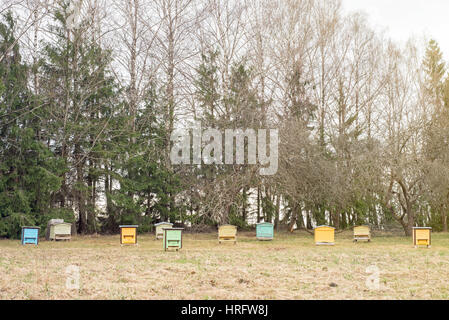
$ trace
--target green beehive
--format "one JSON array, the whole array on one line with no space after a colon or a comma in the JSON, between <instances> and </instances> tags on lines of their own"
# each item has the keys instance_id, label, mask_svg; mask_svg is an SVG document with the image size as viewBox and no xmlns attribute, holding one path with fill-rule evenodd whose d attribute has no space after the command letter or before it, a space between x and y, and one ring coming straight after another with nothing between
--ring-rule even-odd
<instances>
[{"instance_id":1,"label":"green beehive","mask_svg":"<svg viewBox=\"0 0 449 320\"><path fill-rule=\"evenodd\" d=\"M183 228L164 228L163 231L163 247L165 252L169 249L176 249L176 251L180 250L182 247L182 238L183 240L182 234Z\"/></svg>"},{"instance_id":2,"label":"green beehive","mask_svg":"<svg viewBox=\"0 0 449 320\"><path fill-rule=\"evenodd\" d=\"M71 240L71 232L72 226L70 223L62 222L56 221L58 222L50 222L47 228L48 228L47 235L47 240L53 241L62 240Z\"/></svg>"},{"instance_id":3,"label":"green beehive","mask_svg":"<svg viewBox=\"0 0 449 320\"><path fill-rule=\"evenodd\" d=\"M258 240L273 240L274 236L274 226L272 223L264 222L265 223L261 223L257 224L256 229L256 236Z\"/></svg>"}]
</instances>

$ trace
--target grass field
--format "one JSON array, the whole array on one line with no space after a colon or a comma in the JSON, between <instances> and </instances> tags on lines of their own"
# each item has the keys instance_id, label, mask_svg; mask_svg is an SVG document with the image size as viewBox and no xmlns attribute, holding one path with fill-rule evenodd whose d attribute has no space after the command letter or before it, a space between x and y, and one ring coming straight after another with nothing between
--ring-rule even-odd
<instances>
[{"instance_id":1,"label":"grass field","mask_svg":"<svg viewBox=\"0 0 449 320\"><path fill-rule=\"evenodd\" d=\"M195 300L212 299L443 299L449 299L449 284L447 277L449 262L449 234L433 234L432 249L414 249L409 238L376 236L371 243L353 244L350 232L336 235L336 247L315 247L312 236L306 233L276 234L275 241L263 242L255 241L255 233L239 234L239 243L218 245L216 234L185 234L184 247L180 252L163 252L161 241L156 241L152 235L139 235L139 245L135 247L120 247L119 236L78 237L70 242L40 242L39 247L21 246L19 241L0 240L0 299L191 299ZM67 266L78 266L80 273L80 289L66 289ZM369 286L366 280L376 276L369 267L376 266L379 271L379 288Z\"/></svg>"}]
</instances>

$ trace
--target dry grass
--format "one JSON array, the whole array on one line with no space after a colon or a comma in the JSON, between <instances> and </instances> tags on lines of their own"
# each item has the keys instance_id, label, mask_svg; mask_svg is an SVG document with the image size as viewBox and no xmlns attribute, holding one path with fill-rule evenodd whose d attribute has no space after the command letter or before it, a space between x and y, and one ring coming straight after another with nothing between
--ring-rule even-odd
<instances>
[{"instance_id":1,"label":"dry grass","mask_svg":"<svg viewBox=\"0 0 449 320\"><path fill-rule=\"evenodd\" d=\"M337 235L336 247L315 247L312 236L303 233L289 234L277 234L273 242L260 242L255 239L255 234L239 234L239 244L218 244L215 234L185 235L183 249L179 252L163 252L161 241L155 241L151 235L139 236L139 247L119 247L119 236L79 237L69 242L53 243L42 241L37 248L32 246L22 247L19 241L0 241L0 299L191 299L196 300L213 299L449 299L449 284L446 279L447 269L449 262L449 235L433 234L433 245L431 249L414 249L410 239L398 237L375 237L372 243L352 244L350 233ZM72 264L80 267L80 290L66 290L66 268ZM368 278L367 267L376 265L380 271L380 286L379 290L369 289L366 283Z\"/></svg>"}]
</instances>

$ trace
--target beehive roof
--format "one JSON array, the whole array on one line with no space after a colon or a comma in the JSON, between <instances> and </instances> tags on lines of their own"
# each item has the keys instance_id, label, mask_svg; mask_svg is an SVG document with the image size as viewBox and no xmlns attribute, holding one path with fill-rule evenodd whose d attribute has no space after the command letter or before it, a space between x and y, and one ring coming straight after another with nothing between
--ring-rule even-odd
<instances>
[{"instance_id":1,"label":"beehive roof","mask_svg":"<svg viewBox=\"0 0 449 320\"><path fill-rule=\"evenodd\" d=\"M64 219L51 219L47 222L47 226L50 226L62 223L64 223Z\"/></svg>"},{"instance_id":2,"label":"beehive roof","mask_svg":"<svg viewBox=\"0 0 449 320\"><path fill-rule=\"evenodd\" d=\"M62 225L60 224L71 225L71 223L65 222L51 222L53 223L49 223L49 226Z\"/></svg>"},{"instance_id":3,"label":"beehive roof","mask_svg":"<svg viewBox=\"0 0 449 320\"><path fill-rule=\"evenodd\" d=\"M120 225L119 228L137 228L140 226L136 225Z\"/></svg>"},{"instance_id":4,"label":"beehive roof","mask_svg":"<svg viewBox=\"0 0 449 320\"><path fill-rule=\"evenodd\" d=\"M262 223L257 223L257 225L268 224L273 225L273 223L267 222L260 222Z\"/></svg>"},{"instance_id":5,"label":"beehive roof","mask_svg":"<svg viewBox=\"0 0 449 320\"><path fill-rule=\"evenodd\" d=\"M433 228L429 227L413 227L413 229L430 229L430 230Z\"/></svg>"},{"instance_id":6,"label":"beehive roof","mask_svg":"<svg viewBox=\"0 0 449 320\"><path fill-rule=\"evenodd\" d=\"M165 225L173 225L173 223L165 222L159 222L161 223L154 224L154 226Z\"/></svg>"},{"instance_id":7,"label":"beehive roof","mask_svg":"<svg viewBox=\"0 0 449 320\"><path fill-rule=\"evenodd\" d=\"M34 226L23 226L22 229L26 228L35 229L42 229L40 227Z\"/></svg>"},{"instance_id":8,"label":"beehive roof","mask_svg":"<svg viewBox=\"0 0 449 320\"><path fill-rule=\"evenodd\" d=\"M328 228L336 229L334 227L326 225L323 225L315 227L315 229L327 227Z\"/></svg>"}]
</instances>

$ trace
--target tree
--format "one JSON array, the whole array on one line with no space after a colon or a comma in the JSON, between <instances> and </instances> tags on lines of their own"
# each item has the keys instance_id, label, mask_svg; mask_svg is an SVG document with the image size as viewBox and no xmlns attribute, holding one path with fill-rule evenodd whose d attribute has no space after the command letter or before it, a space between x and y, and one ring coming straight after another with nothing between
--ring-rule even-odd
<instances>
[{"instance_id":1,"label":"tree","mask_svg":"<svg viewBox=\"0 0 449 320\"><path fill-rule=\"evenodd\" d=\"M444 77L446 72L445 63L443 59L442 53L437 42L435 40L431 39L428 44L425 55L422 65L426 76L425 80L426 82L425 87L426 93L430 96L433 103L437 109L440 109L443 105L444 87L445 89Z\"/></svg>"},{"instance_id":2,"label":"tree","mask_svg":"<svg viewBox=\"0 0 449 320\"><path fill-rule=\"evenodd\" d=\"M19 237L22 225L46 225L45 217L51 210L51 201L54 194L61 187L61 180L59 176L64 169L62 161L39 139L42 128L39 126L38 115L33 108L33 102L35 98L28 88L28 81L29 67L21 62L20 49L15 39L15 23L11 13L7 13L4 17L4 22L0 22L0 55L5 54L5 58L0 63L0 200L0 237Z\"/></svg>"},{"instance_id":3,"label":"tree","mask_svg":"<svg viewBox=\"0 0 449 320\"><path fill-rule=\"evenodd\" d=\"M425 98L429 107L429 120L424 137L424 149L428 173L427 177L428 195L427 199L433 208L433 215L438 215L441 223L435 224L435 219L432 218L433 222L433 226L437 229L441 228L444 232L448 232L448 224L447 220L449 207L449 190L445 187L444 178L447 173L447 157L449 150L447 146L448 139L447 130L449 126L449 110L447 107L448 90L447 92L448 79L444 79L446 73L446 69L439 46L435 40L430 40L422 63L422 67L425 74L424 92Z\"/></svg>"},{"instance_id":4,"label":"tree","mask_svg":"<svg viewBox=\"0 0 449 320\"><path fill-rule=\"evenodd\" d=\"M56 36L56 41L45 46L45 60L42 66L43 75L42 84L42 90L47 100L47 111L50 116L46 137L51 147L59 156L63 158L69 170L62 175L63 184L56 204L62 208L75 208L78 214L78 230L81 234L97 231L96 220L96 188L99 175L98 171L102 165L97 157L103 145L103 141L107 139L108 127L111 119L116 113L115 109L121 106L116 100L117 89L110 71L110 52L101 48L95 35L94 24L93 20L85 19L78 28L71 28L67 23L67 3L61 2L60 7L56 9L52 29Z\"/></svg>"}]
</instances>

